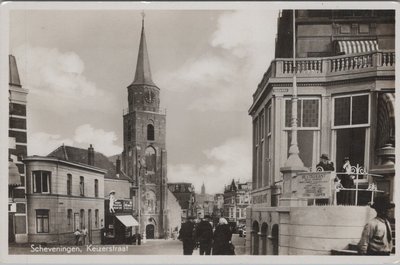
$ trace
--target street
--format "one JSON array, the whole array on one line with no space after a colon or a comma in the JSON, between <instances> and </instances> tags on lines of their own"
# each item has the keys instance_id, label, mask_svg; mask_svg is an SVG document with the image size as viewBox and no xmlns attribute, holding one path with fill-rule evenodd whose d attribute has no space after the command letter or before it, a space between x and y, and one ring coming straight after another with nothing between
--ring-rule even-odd
<instances>
[{"instance_id":1,"label":"street","mask_svg":"<svg viewBox=\"0 0 400 265\"><path fill-rule=\"evenodd\" d=\"M50 246L41 246L37 244L32 245L28 244L20 245L10 245L9 250L9 255L53 255L57 254L64 255L105 255L103 254L112 255L182 255L183 251L182 246L182 242L178 240L172 240L156 239L154 240L147 240L145 244L139 245L99 245L77 246L56 246L58 245ZM239 234L233 234L232 238L232 242L235 246L236 255L245 255L245 238L237 236ZM194 250L193 255L199 255L199 249Z\"/></svg>"}]
</instances>

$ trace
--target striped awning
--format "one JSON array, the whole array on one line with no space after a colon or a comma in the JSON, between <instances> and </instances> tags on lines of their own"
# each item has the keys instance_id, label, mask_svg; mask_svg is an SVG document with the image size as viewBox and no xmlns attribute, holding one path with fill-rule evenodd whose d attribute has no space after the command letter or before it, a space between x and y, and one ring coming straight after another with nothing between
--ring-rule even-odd
<instances>
[{"instance_id":1,"label":"striped awning","mask_svg":"<svg viewBox=\"0 0 400 265\"><path fill-rule=\"evenodd\" d=\"M355 40L349 41L351 40L345 41L337 41L336 46L336 52L338 53L351 54L364 53L378 50L378 45L377 40Z\"/></svg>"},{"instance_id":2,"label":"striped awning","mask_svg":"<svg viewBox=\"0 0 400 265\"><path fill-rule=\"evenodd\" d=\"M9 180L8 185L13 186L20 186L21 184L21 180L19 172L17 167L14 162L10 161L9 162L9 167L8 165L9 171Z\"/></svg>"}]
</instances>

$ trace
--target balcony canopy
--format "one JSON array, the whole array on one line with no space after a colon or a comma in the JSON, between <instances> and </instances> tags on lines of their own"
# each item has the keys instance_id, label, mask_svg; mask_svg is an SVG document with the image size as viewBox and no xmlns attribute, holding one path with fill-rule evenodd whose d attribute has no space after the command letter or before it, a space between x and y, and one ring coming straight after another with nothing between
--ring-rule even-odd
<instances>
[{"instance_id":1,"label":"balcony canopy","mask_svg":"<svg viewBox=\"0 0 400 265\"><path fill-rule=\"evenodd\" d=\"M20 186L21 184L21 180L19 172L17 167L15 163L11 161L9 161L9 167L8 165L9 171L9 183L7 183L11 186Z\"/></svg>"},{"instance_id":2,"label":"balcony canopy","mask_svg":"<svg viewBox=\"0 0 400 265\"><path fill-rule=\"evenodd\" d=\"M365 53L378 50L378 45L377 40L348 40L344 41L337 41L336 44L336 52L342 54L350 54Z\"/></svg>"}]
</instances>

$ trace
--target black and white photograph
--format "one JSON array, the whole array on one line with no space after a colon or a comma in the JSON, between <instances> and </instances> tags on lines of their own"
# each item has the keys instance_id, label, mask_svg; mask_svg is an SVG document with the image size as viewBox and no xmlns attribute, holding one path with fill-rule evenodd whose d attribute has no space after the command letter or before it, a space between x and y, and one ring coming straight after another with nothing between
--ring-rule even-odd
<instances>
[{"instance_id":1,"label":"black and white photograph","mask_svg":"<svg viewBox=\"0 0 400 265\"><path fill-rule=\"evenodd\" d=\"M23 257L24 262L38 256L59 264L74 256L81 262L108 256L134 261L129 255L153 257L159 262L172 262L176 256L218 256L191 258L198 263L228 256L253 258L266 264L275 256L329 256L338 262L377 255L381 261L396 261L396 252L395 117L395 69L396 7L386 2L380 5L324 5L315 3L309 7L279 3L182 3L91 3L84 6L65 3L20 4L12 2L1 6L3 17L2 35L1 104L4 108L1 115L4 140L2 160L8 159L8 171L2 179L3 196L8 195L8 214L3 213L3 252L9 259Z\"/></svg>"}]
</instances>

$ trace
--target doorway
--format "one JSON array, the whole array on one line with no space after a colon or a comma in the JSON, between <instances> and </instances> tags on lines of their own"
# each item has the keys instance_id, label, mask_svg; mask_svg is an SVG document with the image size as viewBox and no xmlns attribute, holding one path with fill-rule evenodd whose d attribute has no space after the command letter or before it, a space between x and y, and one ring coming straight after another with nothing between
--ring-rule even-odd
<instances>
[{"instance_id":1,"label":"doorway","mask_svg":"<svg viewBox=\"0 0 400 265\"><path fill-rule=\"evenodd\" d=\"M272 227L271 235L272 239L273 253L273 255L279 255L279 226L276 224L275 223Z\"/></svg>"},{"instance_id":2,"label":"doorway","mask_svg":"<svg viewBox=\"0 0 400 265\"><path fill-rule=\"evenodd\" d=\"M92 244L92 212L90 208L88 211L88 238L89 244Z\"/></svg>"},{"instance_id":3,"label":"doorway","mask_svg":"<svg viewBox=\"0 0 400 265\"><path fill-rule=\"evenodd\" d=\"M15 242L15 238L14 221L14 215L11 213L9 213L9 217L8 224L9 224L8 231L8 241L9 243L13 243Z\"/></svg>"},{"instance_id":4,"label":"doorway","mask_svg":"<svg viewBox=\"0 0 400 265\"><path fill-rule=\"evenodd\" d=\"M148 224L146 227L146 239L154 239L154 232L155 228L153 224Z\"/></svg>"}]
</instances>

